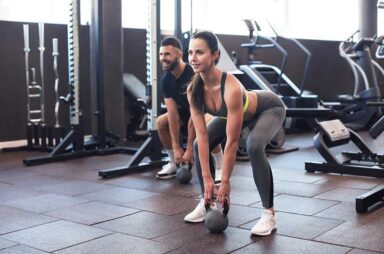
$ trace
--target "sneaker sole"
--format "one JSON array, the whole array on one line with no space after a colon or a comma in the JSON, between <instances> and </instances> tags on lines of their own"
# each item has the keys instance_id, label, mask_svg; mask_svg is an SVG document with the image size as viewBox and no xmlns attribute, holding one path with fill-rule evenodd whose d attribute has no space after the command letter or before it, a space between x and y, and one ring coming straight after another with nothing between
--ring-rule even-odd
<instances>
[{"instance_id":1,"label":"sneaker sole","mask_svg":"<svg viewBox=\"0 0 384 254\"><path fill-rule=\"evenodd\" d=\"M159 179L164 179L162 180L167 179L175 178L176 176L176 172L175 174L167 175L161 175L163 176L156 175L156 178Z\"/></svg>"},{"instance_id":2,"label":"sneaker sole","mask_svg":"<svg viewBox=\"0 0 384 254\"><path fill-rule=\"evenodd\" d=\"M192 220L184 219L185 222L194 223L199 223L204 221L206 219L204 218L202 219L196 220Z\"/></svg>"},{"instance_id":3,"label":"sneaker sole","mask_svg":"<svg viewBox=\"0 0 384 254\"><path fill-rule=\"evenodd\" d=\"M277 229L277 227L274 227L271 231L263 233L255 233L251 231L251 234L257 236L267 236L271 234L273 234L271 233Z\"/></svg>"}]
</instances>

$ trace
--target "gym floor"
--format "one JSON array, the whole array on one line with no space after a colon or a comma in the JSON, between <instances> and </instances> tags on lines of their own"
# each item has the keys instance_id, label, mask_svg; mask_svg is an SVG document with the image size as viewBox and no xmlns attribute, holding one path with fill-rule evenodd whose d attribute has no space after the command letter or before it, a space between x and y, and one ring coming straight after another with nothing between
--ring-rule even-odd
<instances>
[{"instance_id":1,"label":"gym floor","mask_svg":"<svg viewBox=\"0 0 384 254\"><path fill-rule=\"evenodd\" d=\"M311 253L344 253L359 254L384 253L384 209L383 205L366 214L356 214L355 209L355 198L371 189L384 184L384 179L315 173L305 173L304 162L308 160L322 160L313 146L312 133L287 135L286 144L300 147L298 151L280 155L269 155L275 182L275 207L277 211L277 231L267 237L250 236L250 230L260 216L261 204L253 179L249 162L237 162L231 180L231 207L229 213L229 226L223 234L210 234L202 224L187 224L182 218L198 204L199 188L195 174L190 185L179 184L176 179L168 180L156 180L154 170L105 180L98 177L97 170L124 165L129 159L129 155L120 154L101 157L97 156L74 160L31 167L22 166L22 158L42 155L36 152L23 152L0 153L0 253L93 253L205 253L282 253L286 254ZM375 141L368 144L379 152L384 152L384 146ZM360 134L368 140L366 133Z\"/></svg>"}]
</instances>

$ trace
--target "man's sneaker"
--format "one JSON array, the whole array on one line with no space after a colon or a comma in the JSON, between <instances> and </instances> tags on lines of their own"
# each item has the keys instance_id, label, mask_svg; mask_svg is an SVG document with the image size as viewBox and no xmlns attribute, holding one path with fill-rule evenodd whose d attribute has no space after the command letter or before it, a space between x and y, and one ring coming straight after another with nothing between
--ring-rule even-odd
<instances>
[{"instance_id":1,"label":"man's sneaker","mask_svg":"<svg viewBox=\"0 0 384 254\"><path fill-rule=\"evenodd\" d=\"M256 235L264 236L272 234L270 233L277 228L276 223L276 218L272 211L265 209L263 209L260 220L257 222L255 226L251 229L251 233L255 235Z\"/></svg>"},{"instance_id":2,"label":"man's sneaker","mask_svg":"<svg viewBox=\"0 0 384 254\"><path fill-rule=\"evenodd\" d=\"M205 220L206 212L205 206L204 203L204 199L201 199L197 206L196 207L192 212L188 214L184 217L184 221L189 222L196 223L201 222ZM217 209L215 202L214 201L211 205L211 209Z\"/></svg>"},{"instance_id":3,"label":"man's sneaker","mask_svg":"<svg viewBox=\"0 0 384 254\"><path fill-rule=\"evenodd\" d=\"M215 172L215 184L219 184L221 183L222 169L216 169Z\"/></svg>"},{"instance_id":4,"label":"man's sneaker","mask_svg":"<svg viewBox=\"0 0 384 254\"><path fill-rule=\"evenodd\" d=\"M156 176L159 179L167 179L174 178L176 176L176 172L177 168L176 164L169 162L169 163L163 166L161 171L158 172Z\"/></svg>"}]
</instances>

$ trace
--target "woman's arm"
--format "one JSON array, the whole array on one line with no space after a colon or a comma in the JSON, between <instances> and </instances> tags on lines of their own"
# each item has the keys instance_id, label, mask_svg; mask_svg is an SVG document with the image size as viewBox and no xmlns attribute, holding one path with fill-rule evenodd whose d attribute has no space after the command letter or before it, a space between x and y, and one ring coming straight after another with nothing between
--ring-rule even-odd
<instances>
[{"instance_id":1,"label":"woman's arm","mask_svg":"<svg viewBox=\"0 0 384 254\"><path fill-rule=\"evenodd\" d=\"M212 195L214 192L214 182L211 175L210 171L209 156L209 151L208 134L205 119L204 112L200 112L193 107L191 101L191 96L188 91L188 98L190 105L191 116L195 130L198 147L198 158L200 163L204 185L204 195L205 203L210 203Z\"/></svg>"},{"instance_id":2,"label":"woman's arm","mask_svg":"<svg viewBox=\"0 0 384 254\"><path fill-rule=\"evenodd\" d=\"M227 121L226 134L227 138L224 152L223 165L223 169L222 173L221 184L218 194L218 200L223 206L224 202L224 199L227 198L230 204L230 177L232 173L236 158L236 153L238 146L239 139L243 121L243 103L242 86L240 82L232 75L228 75L226 83L225 90L224 99L227 106Z\"/></svg>"}]
</instances>

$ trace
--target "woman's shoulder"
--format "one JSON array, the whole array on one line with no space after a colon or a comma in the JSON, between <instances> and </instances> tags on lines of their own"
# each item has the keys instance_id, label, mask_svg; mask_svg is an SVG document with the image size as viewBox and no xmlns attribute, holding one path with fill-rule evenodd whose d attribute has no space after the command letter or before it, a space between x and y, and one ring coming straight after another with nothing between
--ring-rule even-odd
<instances>
[{"instance_id":1,"label":"woman's shoulder","mask_svg":"<svg viewBox=\"0 0 384 254\"><path fill-rule=\"evenodd\" d=\"M242 89L242 85L240 81L232 74L228 73L227 76L225 84L226 91L228 87L231 90L240 90Z\"/></svg>"}]
</instances>

